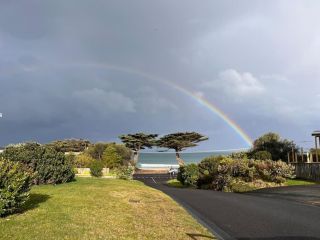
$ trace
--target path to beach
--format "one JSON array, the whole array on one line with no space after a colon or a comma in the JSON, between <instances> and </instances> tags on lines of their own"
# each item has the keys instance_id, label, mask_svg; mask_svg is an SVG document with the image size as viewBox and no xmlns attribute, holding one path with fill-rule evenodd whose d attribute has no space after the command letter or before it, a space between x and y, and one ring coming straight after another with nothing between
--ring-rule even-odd
<instances>
[{"instance_id":1,"label":"path to beach","mask_svg":"<svg viewBox=\"0 0 320 240\"><path fill-rule=\"evenodd\" d=\"M170 176L161 174L153 174L148 175L135 175L134 178L143 182L152 187L162 191L173 198L182 205L201 222L209 228L214 234L222 239L294 239L320 239L320 185L276 188L257 191L246 194L242 194L218 192L207 190L183 189L168 187L164 184Z\"/></svg>"}]
</instances>

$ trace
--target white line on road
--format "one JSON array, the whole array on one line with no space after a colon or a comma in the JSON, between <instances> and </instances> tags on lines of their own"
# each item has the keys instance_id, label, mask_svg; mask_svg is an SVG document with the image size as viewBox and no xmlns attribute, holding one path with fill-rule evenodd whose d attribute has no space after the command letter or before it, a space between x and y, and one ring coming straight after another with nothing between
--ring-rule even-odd
<instances>
[{"instance_id":1,"label":"white line on road","mask_svg":"<svg viewBox=\"0 0 320 240\"><path fill-rule=\"evenodd\" d=\"M150 178L154 181L153 182L157 184L157 183L154 179L153 177Z\"/></svg>"}]
</instances>

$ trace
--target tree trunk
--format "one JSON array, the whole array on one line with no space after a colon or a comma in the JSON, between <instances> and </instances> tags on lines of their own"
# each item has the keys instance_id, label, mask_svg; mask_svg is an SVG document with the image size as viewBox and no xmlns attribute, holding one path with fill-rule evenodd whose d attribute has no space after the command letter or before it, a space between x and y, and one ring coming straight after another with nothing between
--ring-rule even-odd
<instances>
[{"instance_id":1,"label":"tree trunk","mask_svg":"<svg viewBox=\"0 0 320 240\"><path fill-rule=\"evenodd\" d=\"M137 162L138 164L139 156L139 152L137 151L133 151L132 162L133 166L136 166Z\"/></svg>"},{"instance_id":2,"label":"tree trunk","mask_svg":"<svg viewBox=\"0 0 320 240\"><path fill-rule=\"evenodd\" d=\"M181 158L180 159L180 155L178 151L176 151L176 159L179 165L180 166L184 166L185 164L184 160Z\"/></svg>"}]
</instances>

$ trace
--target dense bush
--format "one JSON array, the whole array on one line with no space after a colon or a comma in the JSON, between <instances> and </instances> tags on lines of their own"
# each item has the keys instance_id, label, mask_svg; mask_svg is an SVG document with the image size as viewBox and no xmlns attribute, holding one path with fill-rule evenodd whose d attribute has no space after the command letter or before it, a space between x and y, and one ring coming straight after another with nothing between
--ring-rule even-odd
<instances>
[{"instance_id":1,"label":"dense bush","mask_svg":"<svg viewBox=\"0 0 320 240\"><path fill-rule=\"evenodd\" d=\"M130 165L132 158L131 160L132 156L132 151L124 145L122 144L114 144L115 150L116 148L117 154L121 157L122 163L122 165L126 166Z\"/></svg>"},{"instance_id":2,"label":"dense bush","mask_svg":"<svg viewBox=\"0 0 320 240\"><path fill-rule=\"evenodd\" d=\"M199 177L199 169L197 164L192 163L185 166L180 166L179 171L177 176L177 180L179 180L183 185L190 186L197 186L197 182Z\"/></svg>"},{"instance_id":3,"label":"dense bush","mask_svg":"<svg viewBox=\"0 0 320 240\"><path fill-rule=\"evenodd\" d=\"M116 149L114 145L109 145L105 150L103 153L102 158L103 164L107 167L111 169L118 167L120 167L122 164L122 159L120 155L118 154Z\"/></svg>"},{"instance_id":4,"label":"dense bush","mask_svg":"<svg viewBox=\"0 0 320 240\"><path fill-rule=\"evenodd\" d=\"M95 161L97 160L94 159L89 155L85 153L81 153L83 154L80 154L76 156L75 155L74 163L75 167L82 168L87 168L91 166L89 165Z\"/></svg>"},{"instance_id":5,"label":"dense bush","mask_svg":"<svg viewBox=\"0 0 320 240\"><path fill-rule=\"evenodd\" d=\"M253 159L260 160L271 160L272 158L272 156L270 152L266 151L258 151L253 154Z\"/></svg>"},{"instance_id":6,"label":"dense bush","mask_svg":"<svg viewBox=\"0 0 320 240\"><path fill-rule=\"evenodd\" d=\"M248 157L247 153L248 154L247 152L240 151L242 152L234 152L228 155L228 157L232 158L233 159L247 159Z\"/></svg>"},{"instance_id":7,"label":"dense bush","mask_svg":"<svg viewBox=\"0 0 320 240\"><path fill-rule=\"evenodd\" d=\"M34 184L57 184L61 183L68 182L74 179L74 173L72 167L72 163L67 160L63 152L58 152L54 149L50 147L41 145L36 143L24 143L26 144L13 145L6 148L3 153L3 158L21 163L24 169L31 171L35 173L34 180Z\"/></svg>"},{"instance_id":8,"label":"dense bush","mask_svg":"<svg viewBox=\"0 0 320 240\"><path fill-rule=\"evenodd\" d=\"M198 183L198 187L205 188L210 188L210 186L214 180L216 175L218 174L218 170L220 162L225 158L221 156L211 156L213 157L208 157L204 159L198 164L199 170L199 178L197 182Z\"/></svg>"},{"instance_id":9,"label":"dense bush","mask_svg":"<svg viewBox=\"0 0 320 240\"><path fill-rule=\"evenodd\" d=\"M285 139L281 138L279 134L270 132L271 133L267 133L255 140L253 144L253 148L248 152L248 157L255 159L254 154L261 151L266 151L270 153L271 154L271 158L269 159L273 160L278 161L278 160L287 161L287 154L292 152L292 148L296 153L298 150L298 148L294 142L287 139Z\"/></svg>"},{"instance_id":10,"label":"dense bush","mask_svg":"<svg viewBox=\"0 0 320 240\"><path fill-rule=\"evenodd\" d=\"M204 189L211 189L219 191L240 191L241 189L254 188L259 188L271 185L268 183L280 184L285 182L286 178L293 178L294 168L284 162L280 161L264 160L266 161L258 160L236 159L220 156L214 156L203 159L198 165L199 173L198 172L197 186ZM184 177L186 170L184 166L179 174L178 179L184 184Z\"/></svg>"},{"instance_id":11,"label":"dense bush","mask_svg":"<svg viewBox=\"0 0 320 240\"><path fill-rule=\"evenodd\" d=\"M261 178L262 180L272 182L281 183L285 182L286 177L287 178L293 178L294 176L294 167L285 163L286 162L278 161L270 161L272 160L260 161L257 160L253 162L253 165L256 171L257 177L257 178Z\"/></svg>"},{"instance_id":12,"label":"dense bush","mask_svg":"<svg viewBox=\"0 0 320 240\"><path fill-rule=\"evenodd\" d=\"M108 147L112 147L116 152L118 156L119 156L121 160L119 161L121 165L128 165L129 161L130 162L132 154L132 151L128 148L122 144L110 143L95 143L97 144L90 145L88 149L84 152L88 155L97 160L102 161L103 161L103 156L105 152Z\"/></svg>"},{"instance_id":13,"label":"dense bush","mask_svg":"<svg viewBox=\"0 0 320 240\"><path fill-rule=\"evenodd\" d=\"M81 139L68 139L64 140L60 140L54 141L46 145L53 148L57 151L62 152L81 152L83 151L91 144L90 141Z\"/></svg>"},{"instance_id":14,"label":"dense bush","mask_svg":"<svg viewBox=\"0 0 320 240\"><path fill-rule=\"evenodd\" d=\"M129 166L120 166L122 167L118 167L116 171L117 178L125 180L131 180L133 176L134 168L135 167Z\"/></svg>"},{"instance_id":15,"label":"dense bush","mask_svg":"<svg viewBox=\"0 0 320 240\"><path fill-rule=\"evenodd\" d=\"M19 163L6 160L0 159L0 217L16 212L29 198L29 191L31 186L32 180L32 173L24 170L22 165Z\"/></svg>"},{"instance_id":16,"label":"dense bush","mask_svg":"<svg viewBox=\"0 0 320 240\"><path fill-rule=\"evenodd\" d=\"M103 164L99 161L95 161L91 163L90 166L90 172L91 176L98 177L102 177L103 173L102 172L103 168Z\"/></svg>"}]
</instances>

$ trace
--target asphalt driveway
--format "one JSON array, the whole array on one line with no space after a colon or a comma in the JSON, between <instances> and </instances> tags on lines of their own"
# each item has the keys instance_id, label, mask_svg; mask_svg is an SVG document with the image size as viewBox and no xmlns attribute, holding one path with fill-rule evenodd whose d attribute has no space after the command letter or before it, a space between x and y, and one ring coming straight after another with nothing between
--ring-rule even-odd
<instances>
[{"instance_id":1,"label":"asphalt driveway","mask_svg":"<svg viewBox=\"0 0 320 240\"><path fill-rule=\"evenodd\" d=\"M277 188L260 190L244 194L217 192L208 190L186 189L181 189L168 187L164 184L169 177L165 175L136 175L135 179L143 181L145 184L162 191L173 198L182 205L202 223L214 232L217 237L221 239L308 239L320 239L320 185L289 187Z\"/></svg>"}]
</instances>

